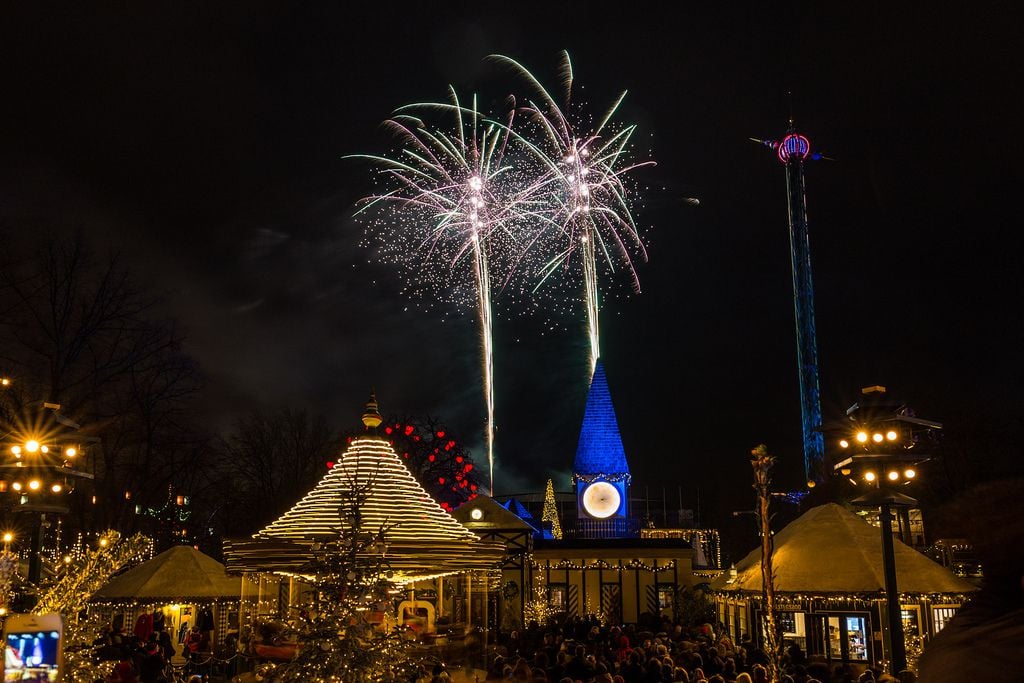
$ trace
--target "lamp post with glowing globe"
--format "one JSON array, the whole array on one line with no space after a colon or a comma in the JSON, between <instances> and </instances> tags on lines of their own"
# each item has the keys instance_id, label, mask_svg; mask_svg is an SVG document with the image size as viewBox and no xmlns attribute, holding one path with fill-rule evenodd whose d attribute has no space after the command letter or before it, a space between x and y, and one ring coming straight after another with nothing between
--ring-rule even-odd
<instances>
[{"instance_id":1,"label":"lamp post with glowing globe","mask_svg":"<svg viewBox=\"0 0 1024 683\"><path fill-rule=\"evenodd\" d=\"M44 402L35 414L24 413L10 425L6 425L0 441L0 498L12 512L32 514L32 526L28 578L30 582L37 583L41 576L43 535L48 515L60 515L69 512L67 495L74 491L80 481L95 478L83 466L83 443L95 441L73 433L79 426L59 413L60 405ZM30 413L38 404L28 407Z\"/></svg>"},{"instance_id":2,"label":"lamp post with glowing globe","mask_svg":"<svg viewBox=\"0 0 1024 683\"><path fill-rule=\"evenodd\" d=\"M862 398L845 412L847 417L830 430L835 454L833 472L847 479L859 493L851 502L855 506L879 510L886 599L885 632L893 676L907 667L906 652L903 634L902 608L899 600L892 524L895 513L900 515L900 526L904 540L909 541L909 510L917 506L917 501L899 489L907 490L918 478L921 465L932 458L928 452L943 424L920 418L904 403L887 399L885 387L873 386L862 389Z\"/></svg>"}]
</instances>

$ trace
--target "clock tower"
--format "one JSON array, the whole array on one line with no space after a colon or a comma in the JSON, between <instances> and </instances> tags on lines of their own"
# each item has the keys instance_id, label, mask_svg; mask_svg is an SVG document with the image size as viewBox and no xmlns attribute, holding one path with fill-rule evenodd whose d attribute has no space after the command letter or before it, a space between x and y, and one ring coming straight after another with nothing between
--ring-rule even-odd
<instances>
[{"instance_id":1,"label":"clock tower","mask_svg":"<svg viewBox=\"0 0 1024 683\"><path fill-rule=\"evenodd\" d=\"M572 478L576 491L579 518L598 520L628 517L629 486L631 478L603 365L599 360L595 368L590 387L573 468Z\"/></svg>"}]
</instances>

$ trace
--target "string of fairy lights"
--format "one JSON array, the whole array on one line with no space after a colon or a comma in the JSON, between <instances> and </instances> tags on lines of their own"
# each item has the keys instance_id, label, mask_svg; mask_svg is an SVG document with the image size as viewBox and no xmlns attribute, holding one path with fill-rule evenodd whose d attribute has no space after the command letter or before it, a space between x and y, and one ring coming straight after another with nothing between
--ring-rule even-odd
<instances>
[{"instance_id":1,"label":"string of fairy lights","mask_svg":"<svg viewBox=\"0 0 1024 683\"><path fill-rule=\"evenodd\" d=\"M615 563L600 559L590 562L575 562L571 560L565 559L554 562L549 561L542 563L536 560L533 556L529 556L528 561L532 569L536 571L548 569L561 571L568 570L574 571L609 570L618 570L643 571L655 574L675 570L678 564L675 559L666 560L664 564L648 564L638 559L633 559L626 562L619 561Z\"/></svg>"},{"instance_id":2,"label":"string of fairy lights","mask_svg":"<svg viewBox=\"0 0 1024 683\"><path fill-rule=\"evenodd\" d=\"M360 517L359 524L364 528L388 528L388 542L405 540L426 541L430 540L475 542L477 537L442 509L412 475L397 455L389 442L379 437L367 436L353 439L342 457L316 487L281 517L258 532L257 537L300 539L335 536L339 530L352 526L354 521L338 514L339 506L354 484L366 486L366 498L356 511Z\"/></svg>"}]
</instances>

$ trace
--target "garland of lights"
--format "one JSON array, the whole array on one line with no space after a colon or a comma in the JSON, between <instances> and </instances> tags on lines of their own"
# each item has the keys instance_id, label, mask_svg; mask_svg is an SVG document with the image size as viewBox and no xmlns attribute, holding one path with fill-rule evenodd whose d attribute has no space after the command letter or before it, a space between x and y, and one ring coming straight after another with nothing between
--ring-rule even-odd
<instances>
[{"instance_id":1,"label":"garland of lights","mask_svg":"<svg viewBox=\"0 0 1024 683\"><path fill-rule=\"evenodd\" d=\"M819 601L832 604L847 603L861 603L866 604L886 599L884 591L869 592L834 594L808 594L779 592L780 599L784 599L792 603L803 603L813 601ZM901 593L899 599L901 603L906 604L917 602L964 604L974 596L963 594L932 593ZM756 602L760 601L760 592L734 591L719 589L711 591L712 594L729 598L740 598Z\"/></svg>"},{"instance_id":2,"label":"garland of lights","mask_svg":"<svg viewBox=\"0 0 1024 683\"><path fill-rule=\"evenodd\" d=\"M580 482L584 484L589 484L598 481L604 481L612 483L623 482L628 485L631 481L631 474L627 472L625 473L574 473L572 476L572 483Z\"/></svg>"},{"instance_id":3,"label":"garland of lights","mask_svg":"<svg viewBox=\"0 0 1024 683\"><path fill-rule=\"evenodd\" d=\"M677 538L682 539L693 545L695 540L701 547L707 560L713 559L709 555L714 554L715 568L721 567L720 533L715 529L672 529L640 528L640 539L670 539Z\"/></svg>"},{"instance_id":4,"label":"garland of lights","mask_svg":"<svg viewBox=\"0 0 1024 683\"><path fill-rule=\"evenodd\" d=\"M670 559L663 565L656 566L647 564L639 560L631 560L625 563L613 564L600 559L590 563L575 563L569 560L561 560L557 563L545 564L538 563L532 556L528 559L533 570L543 569L562 570L635 570L657 573L674 570L676 566L676 559Z\"/></svg>"}]
</instances>

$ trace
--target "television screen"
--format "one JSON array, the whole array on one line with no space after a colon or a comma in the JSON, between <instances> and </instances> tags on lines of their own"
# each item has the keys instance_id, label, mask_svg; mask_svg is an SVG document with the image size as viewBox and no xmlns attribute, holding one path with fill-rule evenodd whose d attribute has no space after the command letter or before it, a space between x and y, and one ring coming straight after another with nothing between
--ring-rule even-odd
<instances>
[{"instance_id":1,"label":"television screen","mask_svg":"<svg viewBox=\"0 0 1024 683\"><path fill-rule=\"evenodd\" d=\"M32 683L49 683L56 681L59 668L59 648L60 634L56 631L40 631L36 632L7 633L4 669L4 682L16 681Z\"/></svg>"}]
</instances>

